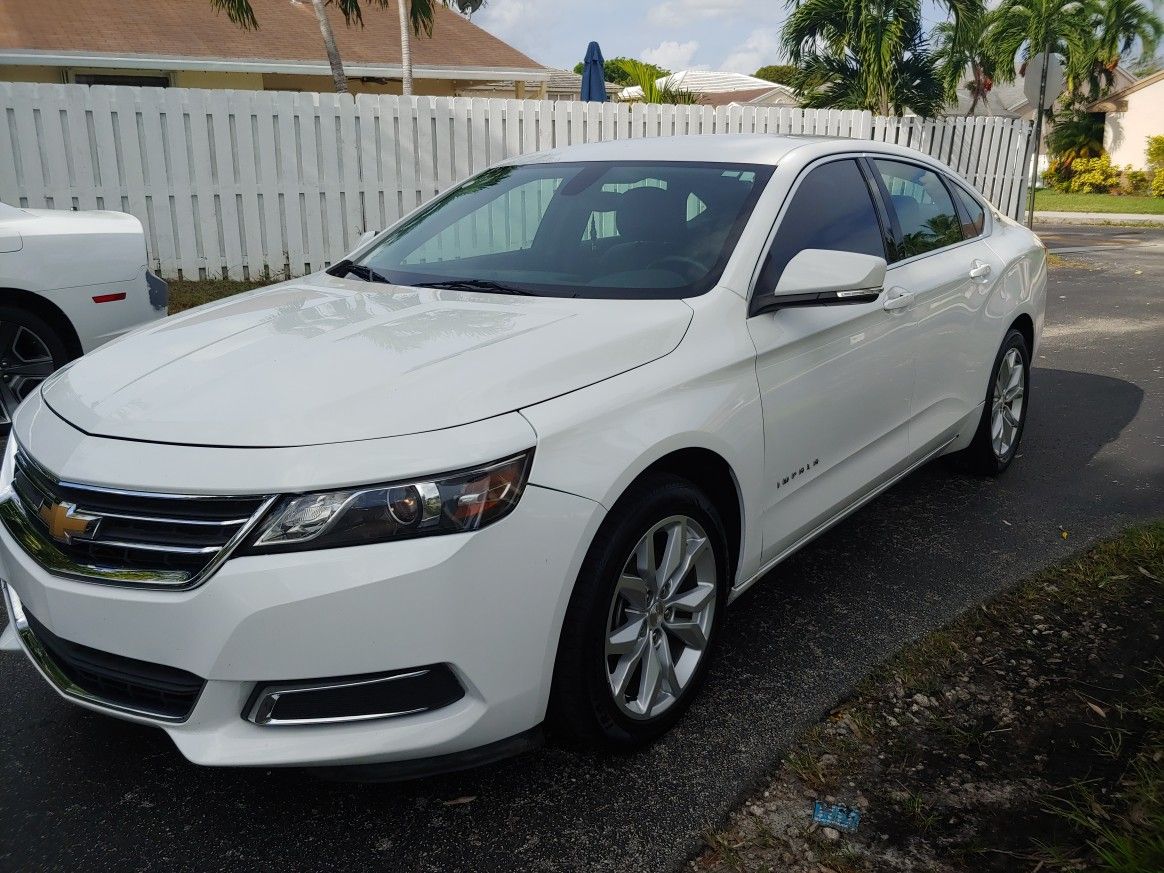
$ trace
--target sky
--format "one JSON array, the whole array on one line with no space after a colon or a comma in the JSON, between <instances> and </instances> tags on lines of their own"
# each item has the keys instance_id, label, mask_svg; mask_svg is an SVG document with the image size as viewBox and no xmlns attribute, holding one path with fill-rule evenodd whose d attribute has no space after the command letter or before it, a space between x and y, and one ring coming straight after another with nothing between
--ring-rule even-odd
<instances>
[{"instance_id":1,"label":"sky","mask_svg":"<svg viewBox=\"0 0 1164 873\"><path fill-rule=\"evenodd\" d=\"M598 40L605 57L630 56L676 71L697 68L753 73L761 66L782 61L778 32L788 13L784 0L487 0L486 5L471 17L474 22L546 66L569 69L582 59L589 40ZM928 24L945 17L930 0L924 0L924 17Z\"/></svg>"}]
</instances>

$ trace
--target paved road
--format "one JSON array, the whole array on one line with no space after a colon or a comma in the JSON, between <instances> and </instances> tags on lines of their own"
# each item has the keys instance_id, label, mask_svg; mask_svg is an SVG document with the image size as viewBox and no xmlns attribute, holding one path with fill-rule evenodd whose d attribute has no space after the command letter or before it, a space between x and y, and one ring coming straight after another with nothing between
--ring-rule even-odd
<instances>
[{"instance_id":1,"label":"paved road","mask_svg":"<svg viewBox=\"0 0 1164 873\"><path fill-rule=\"evenodd\" d=\"M797 729L817 719L878 661L1007 584L1136 519L1164 515L1164 235L1163 231L1136 236L1139 247L1070 254L1052 274L1046 339L1033 376L1033 408L1021 458L1003 480L986 481L963 477L939 462L919 472L786 563L736 605L707 692L676 731L648 751L628 757L603 758L550 749L480 771L405 785L358 786L324 783L301 771L210 771L186 765L163 734L64 706L17 656L0 657L0 869L137 870L211 869L570 870L667 870L696 847L702 827L715 822L774 763ZM1081 229L1042 227L1049 245L1069 247ZM1129 231L1102 228L1089 246Z\"/></svg>"}]
</instances>

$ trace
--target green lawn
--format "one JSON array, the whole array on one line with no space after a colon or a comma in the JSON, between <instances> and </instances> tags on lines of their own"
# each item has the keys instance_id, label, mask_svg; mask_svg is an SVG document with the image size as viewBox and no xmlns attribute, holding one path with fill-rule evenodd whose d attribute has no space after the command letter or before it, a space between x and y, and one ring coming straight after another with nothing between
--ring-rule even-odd
<instances>
[{"instance_id":1,"label":"green lawn","mask_svg":"<svg viewBox=\"0 0 1164 873\"><path fill-rule=\"evenodd\" d=\"M1041 190L1036 193L1036 210L1074 212L1160 214L1164 214L1164 197L1096 194L1080 194L1064 193L1048 190Z\"/></svg>"}]
</instances>

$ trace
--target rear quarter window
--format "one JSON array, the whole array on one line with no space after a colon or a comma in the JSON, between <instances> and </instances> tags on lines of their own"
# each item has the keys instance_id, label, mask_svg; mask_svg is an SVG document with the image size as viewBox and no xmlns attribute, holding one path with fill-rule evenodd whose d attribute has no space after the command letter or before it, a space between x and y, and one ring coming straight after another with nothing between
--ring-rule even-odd
<instances>
[{"instance_id":1,"label":"rear quarter window","mask_svg":"<svg viewBox=\"0 0 1164 873\"><path fill-rule=\"evenodd\" d=\"M983 234L985 226L985 212L981 204L961 186L955 183L951 185L962 205L967 217L967 221L963 223L963 233L966 238L970 238Z\"/></svg>"}]
</instances>

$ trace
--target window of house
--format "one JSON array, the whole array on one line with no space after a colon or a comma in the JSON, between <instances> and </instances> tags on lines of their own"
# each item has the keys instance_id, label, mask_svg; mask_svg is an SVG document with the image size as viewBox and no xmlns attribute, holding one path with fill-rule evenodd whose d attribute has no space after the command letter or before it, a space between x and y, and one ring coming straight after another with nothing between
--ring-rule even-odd
<instances>
[{"instance_id":1,"label":"window of house","mask_svg":"<svg viewBox=\"0 0 1164 873\"><path fill-rule=\"evenodd\" d=\"M169 75L163 74L151 75L147 74L91 73L74 73L71 80L76 84L91 85L117 85L155 87L168 87L170 83Z\"/></svg>"}]
</instances>

